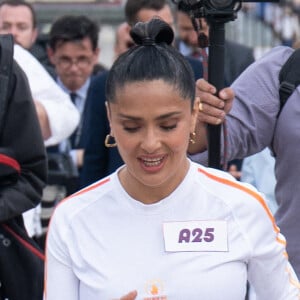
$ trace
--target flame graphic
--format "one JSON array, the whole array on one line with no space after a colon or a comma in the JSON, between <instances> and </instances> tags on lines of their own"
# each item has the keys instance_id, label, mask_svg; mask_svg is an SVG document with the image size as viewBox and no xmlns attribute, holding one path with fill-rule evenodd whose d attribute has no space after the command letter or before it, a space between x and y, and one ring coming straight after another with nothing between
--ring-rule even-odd
<instances>
[{"instance_id":1,"label":"flame graphic","mask_svg":"<svg viewBox=\"0 0 300 300\"><path fill-rule=\"evenodd\" d=\"M157 295L158 293L158 287L156 285L152 285L151 292L152 295Z\"/></svg>"}]
</instances>

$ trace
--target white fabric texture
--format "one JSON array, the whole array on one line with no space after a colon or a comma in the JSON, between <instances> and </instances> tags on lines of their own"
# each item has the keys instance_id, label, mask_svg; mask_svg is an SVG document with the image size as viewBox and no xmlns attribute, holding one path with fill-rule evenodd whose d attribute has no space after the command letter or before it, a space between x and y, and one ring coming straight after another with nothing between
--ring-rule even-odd
<instances>
[{"instance_id":1,"label":"white fabric texture","mask_svg":"<svg viewBox=\"0 0 300 300\"><path fill-rule=\"evenodd\" d=\"M118 299L132 290L138 290L137 300L145 299L180 300L184 299L195 300L203 299L216 300L245 300L247 278L256 291L257 300L283 300L298 299L298 289L292 282L297 284L298 280L293 271L285 255L284 239L280 234L272 216L261 195L250 185L235 181L228 173L206 168L192 162L188 173L180 185L169 196L154 204L146 205L130 197L123 188L118 178L118 171L61 202L57 207L52 218L48 234L46 257L46 300ZM166 222L217 221L224 221L227 225L228 251L187 251L165 252L163 225Z\"/></svg>"}]
</instances>

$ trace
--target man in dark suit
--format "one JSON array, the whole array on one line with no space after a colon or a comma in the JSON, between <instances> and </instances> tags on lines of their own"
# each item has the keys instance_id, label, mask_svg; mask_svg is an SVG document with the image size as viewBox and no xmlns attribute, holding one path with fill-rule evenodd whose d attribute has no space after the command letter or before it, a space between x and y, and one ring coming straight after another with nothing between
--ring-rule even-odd
<instances>
[{"instance_id":1,"label":"man in dark suit","mask_svg":"<svg viewBox=\"0 0 300 300\"><path fill-rule=\"evenodd\" d=\"M83 125L82 137L84 138L85 149L83 166L80 181L82 187L86 186L104 177L116 170L123 162L118 152L117 148L106 148L104 142L106 135L109 134L109 124L106 116L105 99L105 84L107 76L107 71L102 74L96 76L91 83L87 101L88 104L86 118ZM155 16L160 17L174 28L174 17L170 6L166 0L128 0L125 7L125 14L128 25L131 26L139 21L144 22L149 20ZM203 74L201 62L195 58L187 57L187 59L190 63L195 75L195 80L201 78ZM123 36L123 38L129 38Z\"/></svg>"},{"instance_id":2,"label":"man in dark suit","mask_svg":"<svg viewBox=\"0 0 300 300\"><path fill-rule=\"evenodd\" d=\"M74 16L70 15L66 15L57 19L53 24L50 30L49 37L49 42L48 53L50 61L54 65L57 76L56 80L59 86L68 94L80 113L81 119L79 125L68 140L62 142L59 146L60 152L69 152L76 167L80 170L82 165L84 146L81 142L81 133L82 123L85 117L85 111L87 100L87 96L95 64L97 63L100 50L98 44L99 26L94 21L83 15Z\"/></svg>"},{"instance_id":3,"label":"man in dark suit","mask_svg":"<svg viewBox=\"0 0 300 300\"><path fill-rule=\"evenodd\" d=\"M225 86L229 86L250 64L254 62L254 58L253 49L238 43L231 41L225 39L224 50L225 61L224 68L224 74ZM202 62L203 58L203 51L199 48L198 39L198 35L194 28L190 17L179 5L176 14L178 37L176 41L176 46L183 55L194 57L198 57ZM203 33L209 39L209 27L205 19L201 19L200 22L201 33ZM208 56L208 48L202 49L205 50Z\"/></svg>"}]
</instances>

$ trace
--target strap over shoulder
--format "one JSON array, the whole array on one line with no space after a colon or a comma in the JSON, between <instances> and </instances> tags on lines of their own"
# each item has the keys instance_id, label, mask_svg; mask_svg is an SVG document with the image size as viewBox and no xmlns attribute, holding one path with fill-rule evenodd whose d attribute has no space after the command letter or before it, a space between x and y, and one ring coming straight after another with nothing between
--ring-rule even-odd
<instances>
[{"instance_id":1,"label":"strap over shoulder","mask_svg":"<svg viewBox=\"0 0 300 300\"><path fill-rule=\"evenodd\" d=\"M277 116L278 117L284 105L290 96L296 88L300 83L300 49L296 49L291 55L282 67L279 74L279 78L280 86L279 90L280 100L280 108L279 112Z\"/></svg>"}]
</instances>

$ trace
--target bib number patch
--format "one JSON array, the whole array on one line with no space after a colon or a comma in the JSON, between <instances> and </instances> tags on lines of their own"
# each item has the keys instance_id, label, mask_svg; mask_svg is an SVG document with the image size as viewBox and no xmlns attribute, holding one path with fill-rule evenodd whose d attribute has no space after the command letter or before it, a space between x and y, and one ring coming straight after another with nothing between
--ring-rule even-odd
<instances>
[{"instance_id":1,"label":"bib number patch","mask_svg":"<svg viewBox=\"0 0 300 300\"><path fill-rule=\"evenodd\" d=\"M173 222L167 222L163 223L163 230L165 246L165 250L168 252L193 251L207 251L224 252L228 251L227 226L227 222L220 220L215 220L211 221L195 221Z\"/></svg>"}]
</instances>

